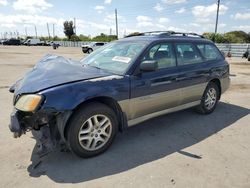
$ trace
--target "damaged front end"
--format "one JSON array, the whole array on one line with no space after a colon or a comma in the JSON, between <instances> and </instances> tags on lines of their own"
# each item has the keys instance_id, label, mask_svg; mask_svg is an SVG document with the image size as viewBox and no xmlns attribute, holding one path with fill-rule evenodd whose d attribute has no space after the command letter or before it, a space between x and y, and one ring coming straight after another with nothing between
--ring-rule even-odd
<instances>
[{"instance_id":1,"label":"damaged front end","mask_svg":"<svg viewBox=\"0 0 250 188\"><path fill-rule=\"evenodd\" d=\"M40 157L58 148L61 150L65 150L67 148L65 139L64 134L64 130L67 121L71 115L71 111L62 112L58 112L53 110L47 110L39 109L42 104L45 100L42 96L40 101L36 101L30 99L30 96L35 96L32 94L28 96L24 95L18 98L14 104L15 108L11 114L11 122L9 126L10 129L13 133L15 138L17 138L29 131L31 131L33 136L36 140L36 152ZM31 106L35 104L37 106Z\"/></svg>"}]
</instances>

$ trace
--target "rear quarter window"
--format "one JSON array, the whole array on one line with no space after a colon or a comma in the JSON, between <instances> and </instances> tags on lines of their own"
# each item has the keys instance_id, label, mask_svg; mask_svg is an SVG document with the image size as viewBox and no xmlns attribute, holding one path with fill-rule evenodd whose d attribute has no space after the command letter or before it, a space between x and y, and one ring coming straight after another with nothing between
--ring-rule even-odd
<instances>
[{"instance_id":1,"label":"rear quarter window","mask_svg":"<svg viewBox=\"0 0 250 188\"><path fill-rule=\"evenodd\" d=\"M205 59L207 61L214 60L218 60L223 59L223 58L220 52L219 51L214 45L210 44L197 44L197 47L200 51L202 55Z\"/></svg>"}]
</instances>

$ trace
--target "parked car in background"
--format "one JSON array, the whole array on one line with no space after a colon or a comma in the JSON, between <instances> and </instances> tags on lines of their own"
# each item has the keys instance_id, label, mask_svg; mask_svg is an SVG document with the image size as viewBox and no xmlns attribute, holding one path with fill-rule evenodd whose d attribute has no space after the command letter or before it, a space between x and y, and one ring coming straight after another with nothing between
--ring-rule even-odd
<instances>
[{"instance_id":1,"label":"parked car in background","mask_svg":"<svg viewBox=\"0 0 250 188\"><path fill-rule=\"evenodd\" d=\"M82 52L85 53L90 53L99 48L100 47L104 46L106 43L104 42L92 42L92 43L84 45L82 45Z\"/></svg>"},{"instance_id":2,"label":"parked car in background","mask_svg":"<svg viewBox=\"0 0 250 188\"><path fill-rule=\"evenodd\" d=\"M42 41L39 39L33 38L35 39L28 39L22 44L29 46L43 45L44 43L44 41Z\"/></svg>"},{"instance_id":3,"label":"parked car in background","mask_svg":"<svg viewBox=\"0 0 250 188\"><path fill-rule=\"evenodd\" d=\"M17 39L11 38L13 39L8 39L2 42L3 45L21 45L21 41L18 39Z\"/></svg>"},{"instance_id":4,"label":"parked car in background","mask_svg":"<svg viewBox=\"0 0 250 188\"><path fill-rule=\"evenodd\" d=\"M118 132L144 121L165 114L193 107L201 114L209 114L214 111L221 96L228 88L230 83L229 72L229 65L221 53L212 41L206 39L199 35L191 33L179 33L171 31L155 32L142 33L138 36L129 37L109 43L78 62L53 55L46 56L28 73L10 88L10 92L14 93L13 103L14 107L11 117L10 130L18 137L31 130L37 141L40 155L51 151L52 147L62 146L62 143L77 155L81 157L89 157L97 155L108 149Z\"/></svg>"},{"instance_id":5,"label":"parked car in background","mask_svg":"<svg viewBox=\"0 0 250 188\"><path fill-rule=\"evenodd\" d=\"M4 41L6 41L6 39L1 39L0 42L0 44L3 44Z\"/></svg>"}]
</instances>

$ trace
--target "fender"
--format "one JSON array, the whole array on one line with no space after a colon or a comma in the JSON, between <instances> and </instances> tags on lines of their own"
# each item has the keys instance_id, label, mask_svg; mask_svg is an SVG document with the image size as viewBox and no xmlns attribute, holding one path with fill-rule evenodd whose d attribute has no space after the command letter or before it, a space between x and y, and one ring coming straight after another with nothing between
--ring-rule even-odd
<instances>
[{"instance_id":1,"label":"fender","mask_svg":"<svg viewBox=\"0 0 250 188\"><path fill-rule=\"evenodd\" d=\"M80 104L89 99L97 97L108 97L113 98L116 102L130 98L129 97L130 89L129 84L130 84L129 80L129 76L124 76L114 75L112 76L103 77L74 83L72 83L63 85L51 88L38 93L45 97L45 101L41 107L41 111L42 110L65 111L69 111L73 110Z\"/></svg>"}]
</instances>

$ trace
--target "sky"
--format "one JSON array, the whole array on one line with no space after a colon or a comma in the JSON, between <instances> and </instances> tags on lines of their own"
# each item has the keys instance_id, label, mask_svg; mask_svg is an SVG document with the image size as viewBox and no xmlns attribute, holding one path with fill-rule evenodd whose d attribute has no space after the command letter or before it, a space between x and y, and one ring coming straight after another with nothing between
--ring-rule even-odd
<instances>
[{"instance_id":1,"label":"sky","mask_svg":"<svg viewBox=\"0 0 250 188\"><path fill-rule=\"evenodd\" d=\"M38 36L48 36L47 23L48 23L50 35L53 36L53 24L54 26L55 35L62 37L64 36L63 29L63 21L76 19L76 34L81 34L93 36L103 33L108 34L115 34L115 9L117 9L118 14L119 38L132 32L159 31L165 31L167 30L185 32L193 32L201 34L204 32L214 32L217 4L217 0L132 0L73 0L69 1L55 0L0 0L0 39L7 32L9 37L17 33L21 36L26 35L26 31L29 36L35 36L35 28L36 26ZM221 0L219 17L218 32L223 33L234 30L242 30L246 32L250 32L250 0Z\"/></svg>"}]
</instances>

